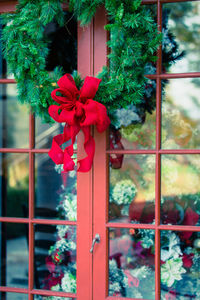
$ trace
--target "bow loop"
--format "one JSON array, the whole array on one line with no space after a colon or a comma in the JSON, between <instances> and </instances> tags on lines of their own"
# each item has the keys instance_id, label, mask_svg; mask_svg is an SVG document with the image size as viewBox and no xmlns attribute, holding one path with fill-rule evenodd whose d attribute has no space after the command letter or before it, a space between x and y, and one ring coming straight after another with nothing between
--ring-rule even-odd
<instances>
[{"instance_id":1,"label":"bow loop","mask_svg":"<svg viewBox=\"0 0 200 300\"><path fill-rule=\"evenodd\" d=\"M75 164L72 158L73 154L73 147L77 135L81 128L84 134L84 146L87 157L77 162L79 166L78 171L83 172L89 171L92 165L95 149L95 143L93 138L90 133L90 125L96 125L99 132L103 132L109 126L110 122L105 106L100 103L93 100L94 97L98 89L101 80L96 78L87 76L85 79L83 86L79 92L71 75L66 74L58 80L58 84L59 88L54 90L51 94L52 98L58 103L62 105L51 105L49 108L49 115L57 122L65 122L66 124L63 134L59 134L53 138L52 146L49 155L56 164L63 164L64 173L74 169ZM60 146L66 142L69 142L71 139L71 144L63 151ZM63 96L58 96L56 92L60 92Z\"/></svg>"}]
</instances>

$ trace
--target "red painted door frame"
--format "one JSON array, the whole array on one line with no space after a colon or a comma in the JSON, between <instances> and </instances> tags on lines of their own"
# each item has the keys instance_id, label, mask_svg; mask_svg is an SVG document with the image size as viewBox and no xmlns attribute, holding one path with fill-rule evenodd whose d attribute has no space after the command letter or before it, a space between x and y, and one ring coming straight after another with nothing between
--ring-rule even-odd
<instances>
[{"instance_id":1,"label":"red painted door frame","mask_svg":"<svg viewBox=\"0 0 200 300\"><path fill-rule=\"evenodd\" d=\"M99 134L94 130L94 134L96 145L95 156L92 170L88 173L78 174L77 183L77 201L78 205L77 212L77 300L105 299L105 281L106 258L105 252L106 238L105 221L101 227L104 216L106 210L104 206L105 201L102 201L106 194L106 174L105 169L107 165L106 160L106 134ZM92 23L87 27L83 28L79 27L78 32L78 70L83 77L87 75L96 75L106 63L107 45L106 47L107 34L103 27L106 23L106 16L105 11L102 7L98 11ZM96 233L100 234L101 240L100 244L96 245L93 254L89 252L92 242L92 240ZM78 153L81 155L82 150L79 145L83 143L78 144ZM78 141L82 141L82 136L80 136Z\"/></svg>"}]
</instances>

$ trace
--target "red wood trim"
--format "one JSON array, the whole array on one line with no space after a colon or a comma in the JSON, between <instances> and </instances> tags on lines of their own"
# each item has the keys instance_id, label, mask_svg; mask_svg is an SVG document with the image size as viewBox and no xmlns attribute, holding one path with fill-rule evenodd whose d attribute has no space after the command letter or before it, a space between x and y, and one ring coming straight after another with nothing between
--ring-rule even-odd
<instances>
[{"instance_id":1,"label":"red wood trim","mask_svg":"<svg viewBox=\"0 0 200 300\"><path fill-rule=\"evenodd\" d=\"M55 291L41 290L34 289L29 292L33 295L51 296L66 297L72 298L76 298L76 294L74 293L59 292Z\"/></svg>"},{"instance_id":2,"label":"red wood trim","mask_svg":"<svg viewBox=\"0 0 200 300\"><path fill-rule=\"evenodd\" d=\"M99 134L95 128L95 139L96 147L94 161L94 220L94 228L93 235L100 234L101 240L99 244L95 246L93 256L93 299L98 300L102 300L106 298L108 290L108 232L106 226L107 219L108 205L108 157L106 153L106 132ZM107 47L106 48L107 34L105 30L104 31L104 26L107 22L106 15L104 8L100 8L97 12L95 19L94 52L94 74L98 73L101 69L103 65L106 65L106 61Z\"/></svg>"},{"instance_id":3,"label":"red wood trim","mask_svg":"<svg viewBox=\"0 0 200 300\"><path fill-rule=\"evenodd\" d=\"M158 228L159 230L163 230L178 231L196 231L194 232L200 231L200 226L192 226L176 225L159 225Z\"/></svg>"},{"instance_id":4,"label":"red wood trim","mask_svg":"<svg viewBox=\"0 0 200 300\"><path fill-rule=\"evenodd\" d=\"M180 225L159 225L157 226L153 224L141 224L123 223L118 223L110 222L106 224L107 229L108 228L126 228L145 229L149 229L156 230L154 229L165 230L183 231L200 231L200 226L196 226Z\"/></svg>"},{"instance_id":5,"label":"red wood trim","mask_svg":"<svg viewBox=\"0 0 200 300\"><path fill-rule=\"evenodd\" d=\"M91 246L92 240L92 230L93 232L92 223L92 186L92 175L92 169L90 172L77 174L77 300L84 300L82 299L92 300L92 257L89 251ZM93 75L93 21L90 25L84 28L79 26L78 29L78 71L83 77L87 75ZM82 146L84 142L82 134L79 134L77 143L78 147L78 158L85 156Z\"/></svg>"},{"instance_id":6,"label":"red wood trim","mask_svg":"<svg viewBox=\"0 0 200 300\"><path fill-rule=\"evenodd\" d=\"M23 223L27 224L29 223L29 219L27 218L20 218L4 217L0 217L0 222L5 223Z\"/></svg>"},{"instance_id":7,"label":"red wood trim","mask_svg":"<svg viewBox=\"0 0 200 300\"><path fill-rule=\"evenodd\" d=\"M1 13L10 12L14 12L16 10L16 6L18 2L19 1L1 1L0 4L0 15Z\"/></svg>"},{"instance_id":8,"label":"red wood trim","mask_svg":"<svg viewBox=\"0 0 200 300\"><path fill-rule=\"evenodd\" d=\"M171 79L188 78L196 78L200 77L200 72L193 72L189 73L167 73L153 74L145 75L147 78L152 79L158 79L156 78L163 79Z\"/></svg>"},{"instance_id":9,"label":"red wood trim","mask_svg":"<svg viewBox=\"0 0 200 300\"><path fill-rule=\"evenodd\" d=\"M16 80L14 79L5 79L1 78L0 80L0 84L15 84L16 82Z\"/></svg>"},{"instance_id":10,"label":"red wood trim","mask_svg":"<svg viewBox=\"0 0 200 300\"><path fill-rule=\"evenodd\" d=\"M141 298L130 298L118 297L114 297L110 296L105 299L107 300L141 300ZM142 300L150 300L148 299L143 299L142 297Z\"/></svg>"},{"instance_id":11,"label":"red wood trim","mask_svg":"<svg viewBox=\"0 0 200 300\"><path fill-rule=\"evenodd\" d=\"M133 228L140 229L153 229L153 230L155 229L155 225L153 224L140 224L126 223L122 223L108 222L110 223L106 223L106 227L109 228L125 228L129 229Z\"/></svg>"},{"instance_id":12,"label":"red wood trim","mask_svg":"<svg viewBox=\"0 0 200 300\"><path fill-rule=\"evenodd\" d=\"M106 153L109 154L129 154L127 155L136 154L157 154L155 153L164 154L200 154L200 149L160 149L159 151L153 150L139 150L141 149L136 150L132 149L128 150L119 150L115 149L117 150L106 150ZM18 148L0 148L0 153L30 153L28 152L35 153L48 153L50 149L36 149ZM74 151L74 153L77 153L77 151Z\"/></svg>"},{"instance_id":13,"label":"red wood trim","mask_svg":"<svg viewBox=\"0 0 200 300\"><path fill-rule=\"evenodd\" d=\"M7 287L0 286L0 292L8 292L21 293L25 294L28 293L28 289L21 288Z\"/></svg>"},{"instance_id":14,"label":"red wood trim","mask_svg":"<svg viewBox=\"0 0 200 300\"><path fill-rule=\"evenodd\" d=\"M73 221L61 220L43 219L33 219L32 218L31 223L35 224L39 224L60 225L72 226L76 226L77 224L77 222Z\"/></svg>"},{"instance_id":15,"label":"red wood trim","mask_svg":"<svg viewBox=\"0 0 200 300\"><path fill-rule=\"evenodd\" d=\"M14 223L37 224L61 225L71 226L75 226L78 224L74 221L61 220L47 219L42 219L20 218L4 217L0 217L0 222L5 223ZM32 212L31 213L32 215Z\"/></svg>"}]
</instances>

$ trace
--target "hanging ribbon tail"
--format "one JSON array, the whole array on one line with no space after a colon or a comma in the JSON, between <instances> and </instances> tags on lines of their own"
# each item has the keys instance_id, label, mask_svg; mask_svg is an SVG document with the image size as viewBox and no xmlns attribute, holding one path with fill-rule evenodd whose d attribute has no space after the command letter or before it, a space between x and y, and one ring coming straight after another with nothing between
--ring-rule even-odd
<instances>
[{"instance_id":1,"label":"hanging ribbon tail","mask_svg":"<svg viewBox=\"0 0 200 300\"><path fill-rule=\"evenodd\" d=\"M64 160L63 164L64 164L63 169L64 171L62 172L66 172L74 170L75 163L71 157L73 156L74 152L74 145L76 138L76 137L80 130L80 126L79 125L69 126L66 125L64 129L64 140L69 141L71 138L71 144L67 147L65 148L64 153Z\"/></svg>"},{"instance_id":2,"label":"hanging ribbon tail","mask_svg":"<svg viewBox=\"0 0 200 300\"><path fill-rule=\"evenodd\" d=\"M85 158L78 161L79 166L78 169L79 172L87 172L91 169L94 156L95 150L95 142L93 138L90 133L90 127L88 126L81 128L84 134L85 141L84 142L84 147L85 151L88 156Z\"/></svg>"},{"instance_id":3,"label":"hanging ribbon tail","mask_svg":"<svg viewBox=\"0 0 200 300\"><path fill-rule=\"evenodd\" d=\"M54 137L52 142L52 146L48 154L49 154L50 158L58 165L58 164L62 164L64 165L63 170L64 168L64 172L66 172L74 170L75 163L74 162L72 158L71 158L74 152L73 147L75 140L76 136L80 130L80 126L74 125L76 126L71 126L65 125L63 134L60 134ZM71 144L63 151L60 146L66 142L70 141L71 139Z\"/></svg>"},{"instance_id":4,"label":"hanging ribbon tail","mask_svg":"<svg viewBox=\"0 0 200 300\"><path fill-rule=\"evenodd\" d=\"M58 134L60 135L54 136L52 142L52 146L48 154L50 158L54 161L54 163L58 165L59 164L63 164L64 157L64 153L62 149L60 147L64 142L64 135L62 134Z\"/></svg>"}]
</instances>

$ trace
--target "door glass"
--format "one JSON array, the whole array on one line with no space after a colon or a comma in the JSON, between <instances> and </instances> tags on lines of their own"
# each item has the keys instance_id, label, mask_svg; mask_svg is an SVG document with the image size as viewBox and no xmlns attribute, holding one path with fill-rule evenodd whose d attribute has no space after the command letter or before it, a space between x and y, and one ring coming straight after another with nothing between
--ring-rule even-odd
<instances>
[{"instance_id":1,"label":"door glass","mask_svg":"<svg viewBox=\"0 0 200 300\"><path fill-rule=\"evenodd\" d=\"M200 1L191 1L179 2L175 3L163 3L162 7L163 9L163 35L164 33L163 48L167 48L167 51L163 52L163 72L178 73L199 72L200 68L200 45L198 37L200 28L199 18L200 10ZM177 63L169 63L169 57Z\"/></svg>"},{"instance_id":2,"label":"door glass","mask_svg":"<svg viewBox=\"0 0 200 300\"><path fill-rule=\"evenodd\" d=\"M17 293L2 293L4 292L0 293L0 299L3 300L28 300L28 296L27 294Z\"/></svg>"},{"instance_id":3,"label":"door glass","mask_svg":"<svg viewBox=\"0 0 200 300\"><path fill-rule=\"evenodd\" d=\"M144 223L154 223L155 213L154 211L155 203L155 155L144 155L140 154L132 155L126 155L122 154L118 155L114 154L110 156L110 186L109 209L109 220L113 222L121 222ZM115 162L120 160L120 165L116 168Z\"/></svg>"},{"instance_id":4,"label":"door glass","mask_svg":"<svg viewBox=\"0 0 200 300\"><path fill-rule=\"evenodd\" d=\"M162 299L198 299L200 296L199 267L200 267L200 257L199 253L200 247L200 236L199 232L195 232L187 231L183 232L181 231L162 231L161 234L161 291Z\"/></svg>"},{"instance_id":5,"label":"door glass","mask_svg":"<svg viewBox=\"0 0 200 300\"><path fill-rule=\"evenodd\" d=\"M116 229L110 228L109 231L109 295L113 296L142 299L155 299L155 270L154 253L155 235L153 230L129 229Z\"/></svg>"},{"instance_id":6,"label":"door glass","mask_svg":"<svg viewBox=\"0 0 200 300\"><path fill-rule=\"evenodd\" d=\"M23 218L29 216L25 213L28 209L29 187L29 167L28 154L24 153L21 154L17 153L0 153L0 188L1 192L0 199L0 215L4 217L19 217Z\"/></svg>"},{"instance_id":7,"label":"door glass","mask_svg":"<svg viewBox=\"0 0 200 300\"><path fill-rule=\"evenodd\" d=\"M45 153L46 154L36 154L35 157L35 215L37 218L60 219L65 219L71 221L76 221L77 203L77 176L76 171L72 171L64 174L62 174L62 167L56 166L49 156Z\"/></svg>"},{"instance_id":8,"label":"door glass","mask_svg":"<svg viewBox=\"0 0 200 300\"><path fill-rule=\"evenodd\" d=\"M4 223L0 223L0 240L1 262L1 286L5 286L19 288L28 288L28 265L29 261L28 256L28 224Z\"/></svg>"},{"instance_id":9,"label":"door glass","mask_svg":"<svg viewBox=\"0 0 200 300\"><path fill-rule=\"evenodd\" d=\"M0 148L28 148L29 144L29 111L27 106L20 104L17 100L17 88L15 84L0 84Z\"/></svg>"},{"instance_id":10,"label":"door glass","mask_svg":"<svg viewBox=\"0 0 200 300\"><path fill-rule=\"evenodd\" d=\"M34 237L35 245L35 267L34 273L35 289L45 289L55 291L60 291L72 293L76 293L76 226L56 225L58 226L37 224L35 227L35 239Z\"/></svg>"},{"instance_id":11,"label":"door glass","mask_svg":"<svg viewBox=\"0 0 200 300\"><path fill-rule=\"evenodd\" d=\"M116 121L112 121L112 126L110 126L110 150L137 149L155 149L156 131L156 112L155 108L156 98L155 99L156 91L156 80L147 80L145 88L144 101L146 103L146 107L151 101L152 105L150 109L152 113L145 113L143 107L141 109L131 104L128 109L117 109L114 113L113 111L112 118Z\"/></svg>"},{"instance_id":12,"label":"door glass","mask_svg":"<svg viewBox=\"0 0 200 300\"><path fill-rule=\"evenodd\" d=\"M200 121L199 117L200 111L200 78L188 78L186 79L170 79L166 81L163 81L163 86L165 86L165 90L163 91L162 104L162 148L167 149L199 149L200 145Z\"/></svg>"},{"instance_id":13,"label":"door glass","mask_svg":"<svg viewBox=\"0 0 200 300\"><path fill-rule=\"evenodd\" d=\"M187 155L163 155L162 158L161 169L162 167L161 178L161 196L162 194L161 203L161 219L163 224L186 225L192 225L199 226L200 206L200 188L199 184L200 180L200 154L193 155L189 154Z\"/></svg>"}]
</instances>

